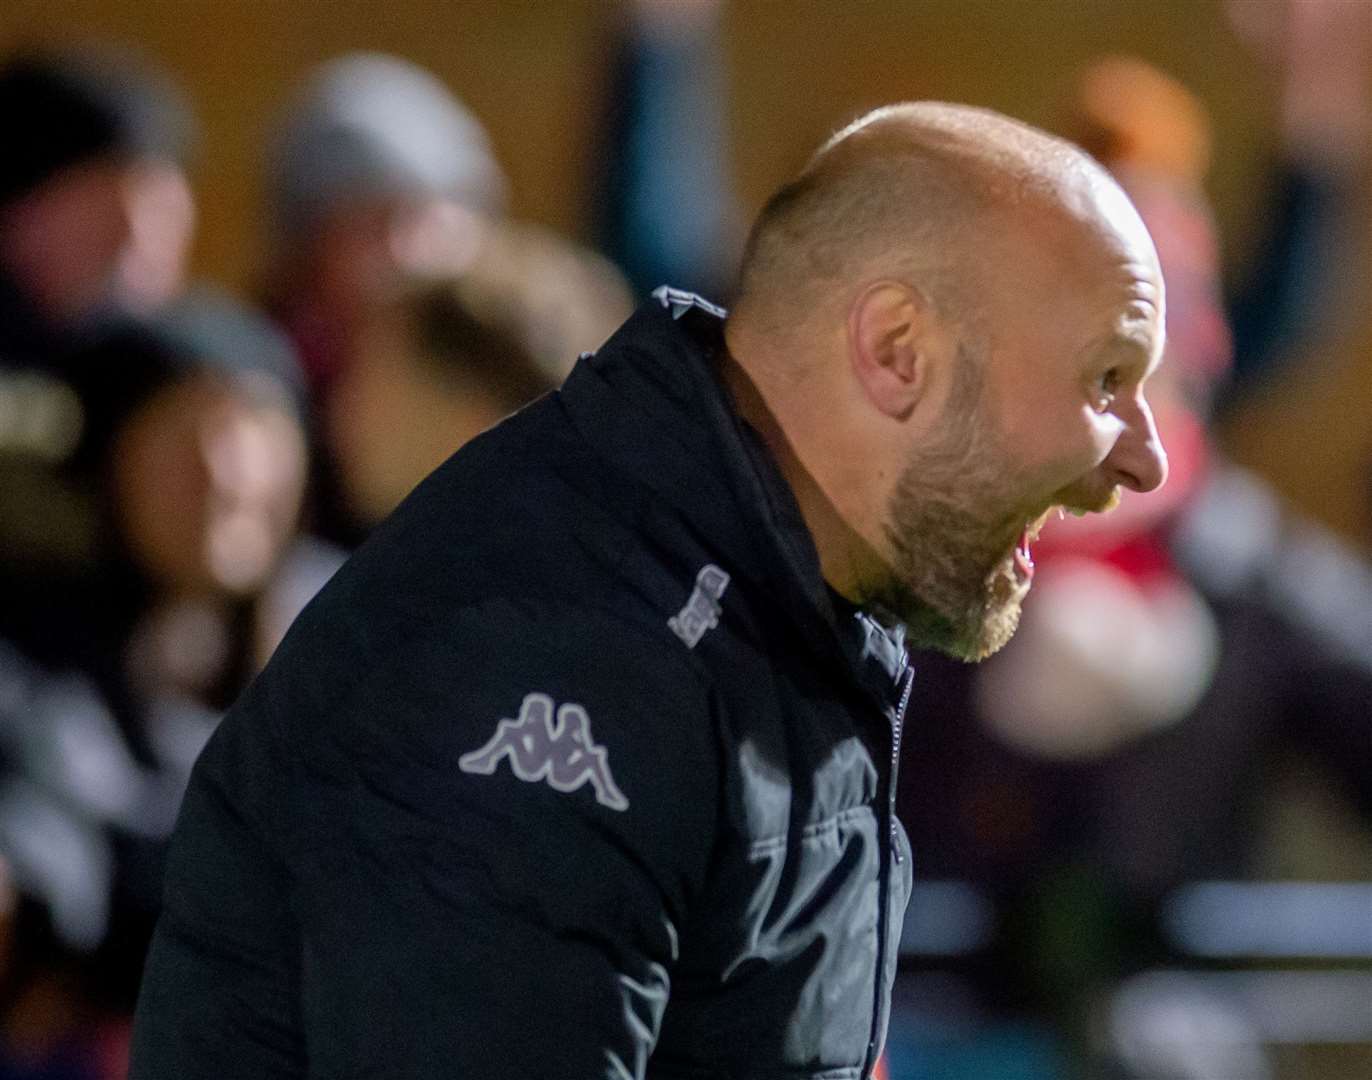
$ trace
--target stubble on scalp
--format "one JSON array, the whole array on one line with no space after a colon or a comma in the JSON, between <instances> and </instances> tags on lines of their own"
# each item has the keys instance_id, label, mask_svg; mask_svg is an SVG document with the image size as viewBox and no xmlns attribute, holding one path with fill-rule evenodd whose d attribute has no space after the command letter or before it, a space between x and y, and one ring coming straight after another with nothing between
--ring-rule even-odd
<instances>
[{"instance_id":1,"label":"stubble on scalp","mask_svg":"<svg viewBox=\"0 0 1372 1080\"><path fill-rule=\"evenodd\" d=\"M917 288L940 314L964 324L980 323L991 278L987 260L1002 247L1001 240L1043 209L1061 210L1064 193L1092 171L1101 171L1077 147L983 108L919 101L887 107L868 114L828 140L796 179L778 191L760 213L745 248L735 316L743 316L774 340L804 340L814 325L831 322L865 281L888 276Z\"/></svg>"}]
</instances>

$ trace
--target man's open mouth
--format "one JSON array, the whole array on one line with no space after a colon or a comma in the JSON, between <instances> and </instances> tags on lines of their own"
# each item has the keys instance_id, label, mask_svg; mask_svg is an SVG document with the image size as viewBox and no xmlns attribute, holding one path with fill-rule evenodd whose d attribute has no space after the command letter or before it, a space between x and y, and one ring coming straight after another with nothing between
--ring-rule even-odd
<instances>
[{"instance_id":1,"label":"man's open mouth","mask_svg":"<svg viewBox=\"0 0 1372 1080\"><path fill-rule=\"evenodd\" d=\"M1013 552L1015 568L1019 576L1026 580L1031 580L1034 572L1034 566L1030 550L1031 538L1027 527L1022 533L1019 541Z\"/></svg>"},{"instance_id":2,"label":"man's open mouth","mask_svg":"<svg viewBox=\"0 0 1372 1080\"><path fill-rule=\"evenodd\" d=\"M1055 508L1050 507L1039 516L1025 525L1013 553L1013 560L1018 576L1026 582L1032 580L1034 572L1034 564L1031 553L1031 543L1036 539L1045 523Z\"/></svg>"}]
</instances>

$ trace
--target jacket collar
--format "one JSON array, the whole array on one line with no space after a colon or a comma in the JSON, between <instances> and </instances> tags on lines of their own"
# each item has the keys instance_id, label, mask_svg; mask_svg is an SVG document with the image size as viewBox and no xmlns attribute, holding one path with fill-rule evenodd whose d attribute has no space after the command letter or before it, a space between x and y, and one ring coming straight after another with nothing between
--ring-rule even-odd
<instances>
[{"instance_id":1,"label":"jacket collar","mask_svg":"<svg viewBox=\"0 0 1372 1080\"><path fill-rule=\"evenodd\" d=\"M761 438L738 416L717 371L722 348L725 311L691 294L665 287L657 291L596 354L584 356L565 383L561 397L578 428L611 462L676 510L691 530L701 536L734 578L745 581L753 593L769 597L817 655L831 658L838 654L868 692L876 692L884 702L907 665L903 641L849 605L837 605L821 574L818 553L792 493Z\"/></svg>"}]
</instances>

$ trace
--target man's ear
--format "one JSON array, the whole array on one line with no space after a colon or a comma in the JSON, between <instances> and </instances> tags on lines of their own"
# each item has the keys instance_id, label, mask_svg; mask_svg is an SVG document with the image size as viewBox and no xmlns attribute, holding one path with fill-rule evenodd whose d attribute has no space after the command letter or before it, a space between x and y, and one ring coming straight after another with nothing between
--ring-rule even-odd
<instances>
[{"instance_id":1,"label":"man's ear","mask_svg":"<svg viewBox=\"0 0 1372 1080\"><path fill-rule=\"evenodd\" d=\"M857 298L849 310L848 329L849 358L852 369L868 400L884 415L897 420L906 420L924 392L929 378L928 325L931 315L927 301L918 290L899 282L880 281L869 285Z\"/></svg>"}]
</instances>

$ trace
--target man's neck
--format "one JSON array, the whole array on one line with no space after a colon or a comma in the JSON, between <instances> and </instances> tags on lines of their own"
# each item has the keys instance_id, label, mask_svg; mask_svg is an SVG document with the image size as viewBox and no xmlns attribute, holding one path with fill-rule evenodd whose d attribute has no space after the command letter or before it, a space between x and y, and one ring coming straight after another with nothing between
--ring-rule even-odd
<instances>
[{"instance_id":1,"label":"man's neck","mask_svg":"<svg viewBox=\"0 0 1372 1080\"><path fill-rule=\"evenodd\" d=\"M778 412L782 411L781 395L767 392L733 350L742 347L726 323L725 346L719 357L719 373L738 416L755 430L770 453L793 496L818 553L821 572L826 583L839 594L856 602L865 594L864 584L882 566L874 551L844 519L813 473L802 462Z\"/></svg>"}]
</instances>

